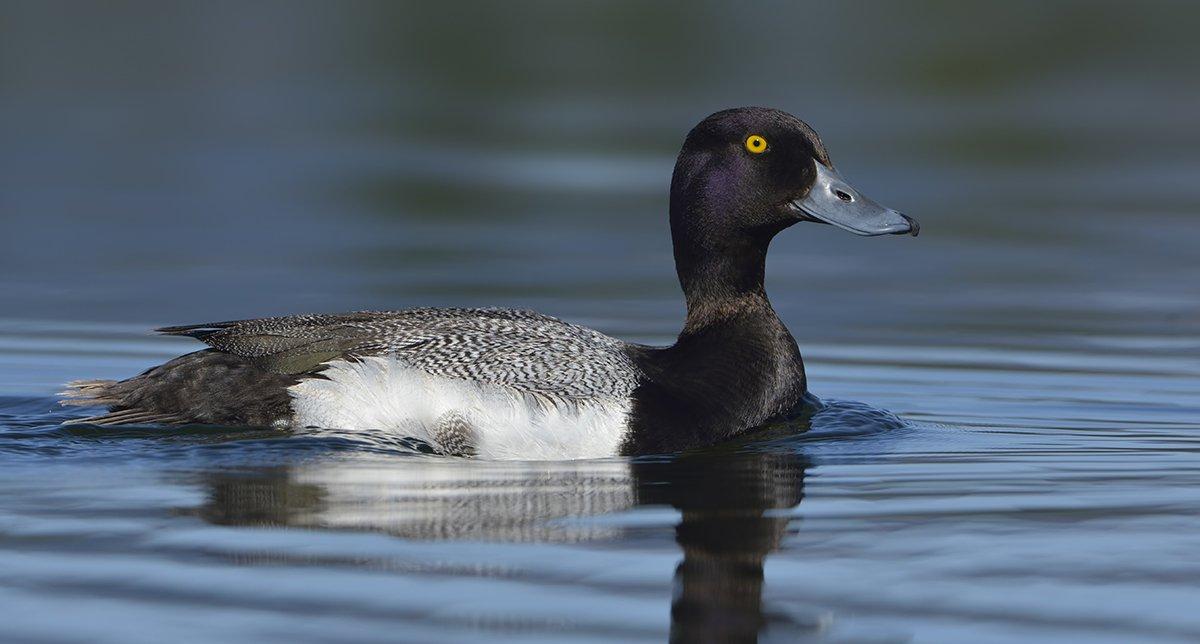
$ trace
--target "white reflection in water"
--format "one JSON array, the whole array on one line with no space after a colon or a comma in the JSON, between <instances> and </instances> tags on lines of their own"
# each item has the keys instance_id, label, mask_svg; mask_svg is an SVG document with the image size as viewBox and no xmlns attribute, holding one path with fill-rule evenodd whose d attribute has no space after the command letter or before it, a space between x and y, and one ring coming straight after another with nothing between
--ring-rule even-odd
<instances>
[{"instance_id":1,"label":"white reflection in water","mask_svg":"<svg viewBox=\"0 0 1200 644\"><path fill-rule=\"evenodd\" d=\"M389 464L319 463L237 473L209 473L205 477L207 500L195 511L207 521L221 525L276 526L382 532L407 539L519 542L569 542L629 539L628 525L591 519L641 506L669 506L680 513L674 537L683 554L674 576L674 596L671 607L671 634L674 641L729 641L752 637L768 624L775 630L815 628L813 621L762 610L763 562L785 534L789 519L772 511L796 507L802 499L806 459L791 453L730 453L652 460L614 460L552 464L526 463L485 463L452 459L409 459Z\"/></svg>"}]
</instances>

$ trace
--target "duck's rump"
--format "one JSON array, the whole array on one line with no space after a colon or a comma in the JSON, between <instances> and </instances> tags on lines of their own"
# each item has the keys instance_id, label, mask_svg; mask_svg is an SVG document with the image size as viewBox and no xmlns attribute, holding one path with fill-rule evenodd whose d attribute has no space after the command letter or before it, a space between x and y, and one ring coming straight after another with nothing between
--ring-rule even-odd
<instances>
[{"instance_id":1,"label":"duck's rump","mask_svg":"<svg viewBox=\"0 0 1200 644\"><path fill-rule=\"evenodd\" d=\"M200 424L246 426L288 426L292 419L291 399L287 389L301 380L301 376L267 372L242 357L213 349L207 349L183 355L126 380L88 380L69 383L61 401L65 405L108 407L108 413L72 420L67 422L107 425L142 424Z\"/></svg>"}]
</instances>

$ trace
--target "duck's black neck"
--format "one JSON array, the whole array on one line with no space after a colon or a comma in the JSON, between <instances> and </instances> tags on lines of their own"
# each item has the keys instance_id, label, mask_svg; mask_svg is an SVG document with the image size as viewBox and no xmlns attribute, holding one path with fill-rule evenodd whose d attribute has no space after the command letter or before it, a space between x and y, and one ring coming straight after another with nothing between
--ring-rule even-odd
<instances>
[{"instance_id":1,"label":"duck's black neck","mask_svg":"<svg viewBox=\"0 0 1200 644\"><path fill-rule=\"evenodd\" d=\"M729 240L718 246L696 241L685 235L676 235L674 250L677 272L687 305L687 315L684 332L694 331L733 315L742 313L748 308L757 309L774 316L764 289L765 262L769 238L761 239L748 238Z\"/></svg>"},{"instance_id":2,"label":"duck's black neck","mask_svg":"<svg viewBox=\"0 0 1200 644\"><path fill-rule=\"evenodd\" d=\"M676 344L667 350L677 362L705 362L703 369L708 372L714 364L727 378L742 377L742 371L783 373L795 372L800 374L799 386L803 387L803 370L799 353L794 340L770 303L764 287L766 253L773 233L726 238L716 244L694 239L678 232L675 236L675 254L677 270L687 304L687 317ZM726 384L720 374L712 373L710 385L720 388Z\"/></svg>"},{"instance_id":3,"label":"duck's black neck","mask_svg":"<svg viewBox=\"0 0 1200 644\"><path fill-rule=\"evenodd\" d=\"M775 231L753 231L722 235L705 227L710 224L720 227L721 220L712 216L682 216L672 212L672 233L678 274L687 302L687 320L675 345L660 349L636 349L632 354L647 378L634 396L630 441L626 448L631 454L666 451L719 442L787 412L802 402L806 389L803 365L796 343L770 304L763 286L766 252Z\"/></svg>"}]
</instances>

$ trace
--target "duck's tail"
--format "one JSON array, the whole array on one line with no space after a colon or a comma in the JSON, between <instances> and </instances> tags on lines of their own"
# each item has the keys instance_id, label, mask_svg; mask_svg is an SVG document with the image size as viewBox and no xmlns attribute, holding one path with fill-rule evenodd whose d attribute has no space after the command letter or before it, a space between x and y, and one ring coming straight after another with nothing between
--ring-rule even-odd
<instances>
[{"instance_id":1,"label":"duck's tail","mask_svg":"<svg viewBox=\"0 0 1200 644\"><path fill-rule=\"evenodd\" d=\"M105 406L117 404L121 401L112 391L118 380L77 380L67 383L67 389L57 393L61 397L59 401L62 406Z\"/></svg>"},{"instance_id":2,"label":"duck's tail","mask_svg":"<svg viewBox=\"0 0 1200 644\"><path fill-rule=\"evenodd\" d=\"M106 425L167 423L178 422L176 415L160 413L137 408L122 408L127 392L120 386L129 381L103 380L79 380L67 383L67 389L59 393L61 406L110 407L109 413L64 421L63 424L87 424Z\"/></svg>"},{"instance_id":3,"label":"duck's tail","mask_svg":"<svg viewBox=\"0 0 1200 644\"><path fill-rule=\"evenodd\" d=\"M107 413L68 420L64 424L121 425L126 424L201 424L271 426L290 417L290 399L286 388L297 382L297 377L264 372L240 357L210 349L184 355L127 380L82 380L69 383L60 395L60 405L108 407Z\"/></svg>"}]
</instances>

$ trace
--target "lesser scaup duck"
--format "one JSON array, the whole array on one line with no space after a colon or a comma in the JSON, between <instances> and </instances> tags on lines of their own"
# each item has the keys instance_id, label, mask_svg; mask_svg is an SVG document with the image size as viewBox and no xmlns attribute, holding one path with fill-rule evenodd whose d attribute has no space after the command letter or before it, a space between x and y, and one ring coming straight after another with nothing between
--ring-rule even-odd
<instances>
[{"instance_id":1,"label":"lesser scaup duck","mask_svg":"<svg viewBox=\"0 0 1200 644\"><path fill-rule=\"evenodd\" d=\"M675 451L719 442L802 408L807 392L803 363L795 341L770 304L762 283L769 241L782 230L801 221L831 224L860 235L918 234L917 222L866 198L839 177L818 135L804 122L779 110L752 107L718 111L689 132L675 165L670 192L670 222L677 272L688 304L686 320L676 343L668 347L637 346L530 310L425 308L396 311L294 316L159 328L160 333L195 337L213 348L184 355L124 381L78 381L65 393L64 404L109 406L108 413L71 422L103 424L204 424L388 431L425 441L441 453L515 459L576 458Z\"/></svg>"}]
</instances>

